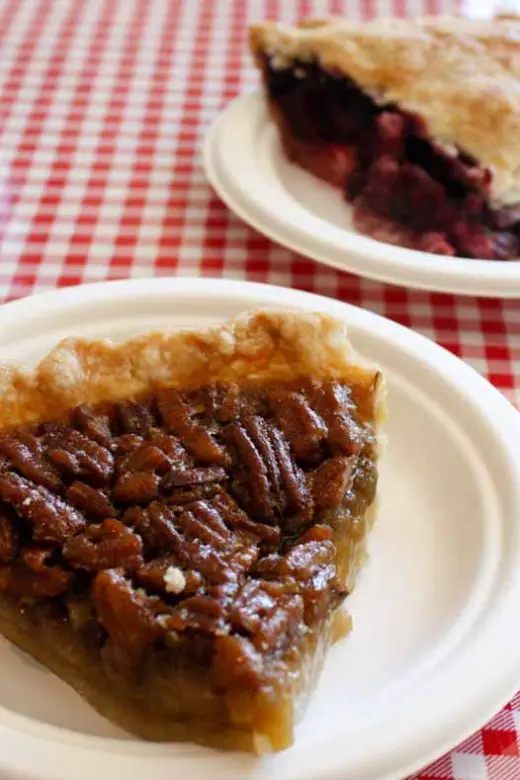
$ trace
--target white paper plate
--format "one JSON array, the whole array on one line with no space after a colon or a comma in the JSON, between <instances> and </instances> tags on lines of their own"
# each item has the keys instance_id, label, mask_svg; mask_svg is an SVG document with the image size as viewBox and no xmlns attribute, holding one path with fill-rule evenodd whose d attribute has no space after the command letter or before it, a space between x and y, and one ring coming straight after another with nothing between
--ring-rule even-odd
<instances>
[{"instance_id":1,"label":"white paper plate","mask_svg":"<svg viewBox=\"0 0 520 780\"><path fill-rule=\"evenodd\" d=\"M400 778L440 754L485 722L520 686L520 478L520 417L501 395L466 365L428 340L371 313L335 301L287 289L230 281L179 279L155 279L90 285L39 295L0 308L0 357L34 362L64 335L120 338L149 329L210 323L262 305L325 310L347 321L353 343L366 358L379 363L388 378L388 447L382 463L380 517L371 537L371 559L349 604L356 622L353 634L332 649L316 693L297 731L296 746L280 754L259 760L245 755L220 753L188 745L155 745L128 738L93 712L73 691L4 641L0 642L0 777L37 780L89 780L108 777L201 780L327 780Z\"/></svg>"},{"instance_id":2,"label":"white paper plate","mask_svg":"<svg viewBox=\"0 0 520 780\"><path fill-rule=\"evenodd\" d=\"M225 203L249 224L275 241L293 250L338 269L386 282L417 288L463 294L503 297L520 297L520 261L501 262L445 257L394 246L365 237L355 231L350 222L351 210L339 191L287 161L283 156L275 127L270 119L262 95L256 94L239 98L232 102L216 120L206 138L204 156L206 174L212 186Z\"/></svg>"}]
</instances>

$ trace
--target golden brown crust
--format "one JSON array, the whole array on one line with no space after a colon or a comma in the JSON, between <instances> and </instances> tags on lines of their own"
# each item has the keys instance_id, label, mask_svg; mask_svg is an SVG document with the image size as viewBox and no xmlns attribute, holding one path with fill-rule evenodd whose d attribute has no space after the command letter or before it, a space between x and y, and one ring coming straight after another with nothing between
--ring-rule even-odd
<instances>
[{"instance_id":1,"label":"golden brown crust","mask_svg":"<svg viewBox=\"0 0 520 780\"><path fill-rule=\"evenodd\" d=\"M426 122L431 136L443 145L456 146L469 153L493 171L493 196L498 202L510 204L520 200L520 28L520 17L503 16L485 22L457 17L444 17L416 19L380 19L366 23L336 18L328 20L307 20L296 27L270 21L250 29L250 46L255 57L265 51L281 68L294 58L317 58L325 67L337 70L353 79L378 101L393 102L421 116Z\"/></svg>"},{"instance_id":2,"label":"golden brown crust","mask_svg":"<svg viewBox=\"0 0 520 780\"><path fill-rule=\"evenodd\" d=\"M344 324L323 314L264 311L241 315L224 325L190 331L154 332L117 344L108 340L90 341L68 338L50 352L35 369L0 362L0 430L20 424L54 418L82 403L93 404L134 397L160 386L193 387L216 382L264 382L288 379L304 374L318 377L341 377L356 382L373 382L376 372L355 364L353 351L348 341Z\"/></svg>"}]
</instances>

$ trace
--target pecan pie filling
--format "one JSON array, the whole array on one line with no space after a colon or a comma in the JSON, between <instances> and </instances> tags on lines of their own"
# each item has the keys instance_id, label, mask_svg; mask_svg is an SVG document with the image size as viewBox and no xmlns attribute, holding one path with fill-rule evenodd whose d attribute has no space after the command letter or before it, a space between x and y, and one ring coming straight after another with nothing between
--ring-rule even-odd
<instances>
[{"instance_id":1,"label":"pecan pie filling","mask_svg":"<svg viewBox=\"0 0 520 780\"><path fill-rule=\"evenodd\" d=\"M291 742L290 699L305 689L305 678L316 673L304 659L319 652L320 635L337 630L337 609L345 597L361 557L377 480L373 388L305 377L261 386L211 385L190 392L161 388L136 400L78 406L60 420L21 426L0 433L0 616L12 621L12 636L17 639L16 621L23 616L25 631L43 631L49 645L62 652L62 663L79 663L93 679L103 673L104 684L122 702L115 719L149 738L187 737L212 742L211 731L235 730L231 745L250 748L251 733L265 734L275 749ZM145 713L138 726L124 717L122 710L137 703ZM53 669L52 654L42 654ZM172 674L178 673L173 691Z\"/></svg>"},{"instance_id":2,"label":"pecan pie filling","mask_svg":"<svg viewBox=\"0 0 520 780\"><path fill-rule=\"evenodd\" d=\"M509 260L520 256L520 207L494 207L491 196L492 171L459 148L447 149L430 138L425 123L418 115L402 110L393 103L378 102L346 75L324 68L314 60L287 60L280 66L276 56L258 53L270 106L279 128L284 150L289 159L326 181L342 189L346 200L352 203L354 224L359 231L380 240L438 254L497 260Z\"/></svg>"}]
</instances>

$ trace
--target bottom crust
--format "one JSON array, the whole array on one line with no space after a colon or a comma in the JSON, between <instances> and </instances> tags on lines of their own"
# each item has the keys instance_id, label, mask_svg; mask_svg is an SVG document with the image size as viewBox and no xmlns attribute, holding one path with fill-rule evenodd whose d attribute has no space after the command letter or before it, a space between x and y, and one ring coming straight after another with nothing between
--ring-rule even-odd
<instances>
[{"instance_id":1,"label":"bottom crust","mask_svg":"<svg viewBox=\"0 0 520 780\"><path fill-rule=\"evenodd\" d=\"M322 669L328 649L334 642L348 634L353 625L346 610L338 610L319 631L310 636L303 663L291 674L291 684L265 700L231 702L211 689L200 674L181 673L159 668L147 678L145 685L133 685L125 678L109 675L100 658L81 644L65 622L43 618L3 597L0 601L0 633L20 649L53 672L72 687L100 714L130 733L149 741L188 741L219 749L242 750L259 754L283 749L292 744L295 721L300 717ZM372 504L353 534L335 540L347 587L352 589L360 568L367 559L366 540L376 516L376 504ZM253 724L242 728L232 722L248 717L243 706L256 718ZM181 708L188 700L194 712L192 718L181 709L175 717L174 705ZM202 711L204 707L210 715L205 719ZM197 698L201 706L197 713Z\"/></svg>"}]
</instances>

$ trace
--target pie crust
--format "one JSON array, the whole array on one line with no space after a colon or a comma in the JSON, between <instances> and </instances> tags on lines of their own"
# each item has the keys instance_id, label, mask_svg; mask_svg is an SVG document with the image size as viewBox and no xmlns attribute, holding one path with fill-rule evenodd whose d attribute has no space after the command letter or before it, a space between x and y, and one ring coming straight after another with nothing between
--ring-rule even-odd
<instances>
[{"instance_id":1,"label":"pie crust","mask_svg":"<svg viewBox=\"0 0 520 780\"><path fill-rule=\"evenodd\" d=\"M226 324L199 330L150 333L121 343L67 339L50 352L35 369L5 363L0 366L0 632L78 690L100 712L133 733L152 740L187 739L214 746L262 752L284 748L292 741L296 714L311 691L330 643L347 630L348 621L338 608L365 557L365 541L372 522L379 441L376 435L383 415L384 387L381 373L358 360L347 339L344 324L323 314L262 311L242 315ZM218 410L202 418L211 438L235 427L220 467L204 459L177 426L180 413L184 427L209 408ZM306 510L262 509L254 485L275 493L263 476L277 473L284 502L306 497ZM175 398L175 405L138 434L114 421L128 401L136 418ZM297 457L293 424L321 434L312 452ZM148 536L153 511L179 548ZM241 445L256 424L255 451L262 462L250 468ZM274 392L283 423L258 418ZM163 493L142 501L142 481L152 477ZM141 498L116 492L129 473ZM156 461L132 471L130 463L142 450ZM298 395L299 421L288 415L288 394ZM185 560L196 549L206 562L194 570ZM277 471L270 471L270 441L277 442ZM309 399L322 398L323 421L312 410ZM79 408L89 427L79 429L74 420ZM10 557L6 529L16 536ZM338 425L343 444L332 444L333 434ZM83 479L80 503L71 501ZM310 440L300 436L298 446L308 449ZM346 479L338 489L337 465ZM225 575L217 584L210 578L219 571ZM221 480L215 489L203 481ZM161 471L166 452L171 459Z\"/></svg>"}]
</instances>

